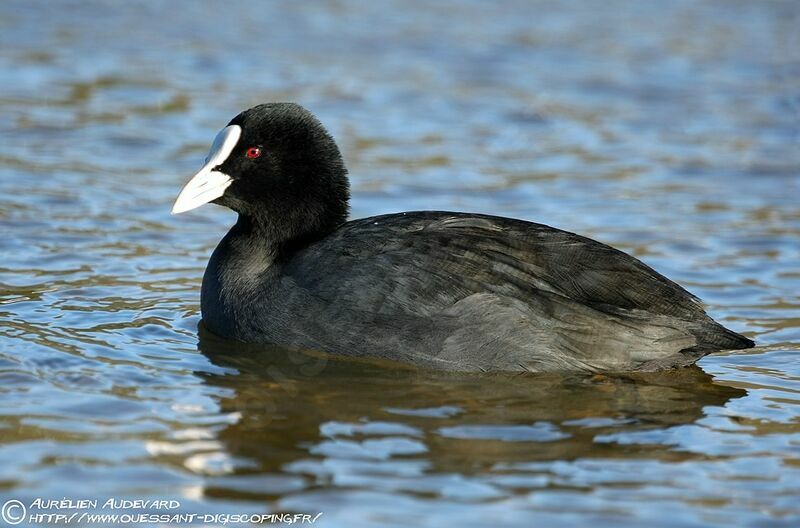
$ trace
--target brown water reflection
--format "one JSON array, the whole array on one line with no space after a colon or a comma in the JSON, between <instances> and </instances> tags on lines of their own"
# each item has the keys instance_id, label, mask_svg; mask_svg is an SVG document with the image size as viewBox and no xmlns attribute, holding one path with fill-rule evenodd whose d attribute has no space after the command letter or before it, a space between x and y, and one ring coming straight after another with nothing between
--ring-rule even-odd
<instances>
[{"instance_id":1,"label":"brown water reflection","mask_svg":"<svg viewBox=\"0 0 800 528\"><path fill-rule=\"evenodd\" d=\"M657 445L598 442L598 438L615 434L634 435L697 422L709 406L722 407L730 400L746 395L744 390L715 382L697 366L668 372L606 377L602 375L474 375L435 373L382 362L355 361L282 348L232 343L216 337L200 328L200 348L213 364L224 368L226 373L202 375L206 383L229 390L219 403L223 412L236 413L238 420L218 433L229 453L256 463L243 469L243 474L283 473L337 480L340 471L350 479L363 480L408 476L403 461L420 471L414 475L421 478L454 472L474 478L487 478L504 474L501 468L521 463L567 461L585 458L646 458L677 462L693 458L693 454L668 451ZM256 480L246 494L274 498L272 490L259 491ZM210 487L209 494L231 496L221 487ZM423 487L419 492L434 495L442 490Z\"/></svg>"}]
</instances>

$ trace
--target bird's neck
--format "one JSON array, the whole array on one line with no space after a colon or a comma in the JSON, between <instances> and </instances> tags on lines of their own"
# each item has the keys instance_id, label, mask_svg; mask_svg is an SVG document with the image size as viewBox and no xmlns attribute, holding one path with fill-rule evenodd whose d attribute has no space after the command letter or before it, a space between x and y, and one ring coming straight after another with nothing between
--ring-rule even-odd
<instances>
[{"instance_id":1,"label":"bird's neck","mask_svg":"<svg viewBox=\"0 0 800 528\"><path fill-rule=\"evenodd\" d=\"M247 215L240 213L237 222L225 237L229 246L229 251L236 253L242 253L242 258L256 254L262 256L269 255L270 261L268 265L288 260L293 254L312 243L326 237L336 226L327 226L323 228L309 229L315 223L311 222L305 225L300 224L293 218L288 217Z\"/></svg>"},{"instance_id":2,"label":"bird's neck","mask_svg":"<svg viewBox=\"0 0 800 528\"><path fill-rule=\"evenodd\" d=\"M236 307L247 306L247 300L258 297L266 275L279 272L279 266L275 265L280 245L270 238L270 231L251 218L241 215L237 222L220 242L211 257L204 275L201 296L201 305L204 320L211 330L225 336L240 315L236 313Z\"/></svg>"},{"instance_id":3,"label":"bird's neck","mask_svg":"<svg viewBox=\"0 0 800 528\"><path fill-rule=\"evenodd\" d=\"M215 253L225 258L225 266L236 268L246 276L263 272L273 264L280 252L282 241L276 239L274 231L266 221L261 218L240 214L236 223L221 241Z\"/></svg>"},{"instance_id":4,"label":"bird's neck","mask_svg":"<svg viewBox=\"0 0 800 528\"><path fill-rule=\"evenodd\" d=\"M221 289L228 292L235 292L251 283L263 280L263 275L268 272L279 273L282 264L298 251L327 235L328 231L296 232L294 237L286 238L284 233L293 232L280 224L281 219L269 219L240 213L236 223L221 241L210 259L208 271L213 274Z\"/></svg>"}]
</instances>

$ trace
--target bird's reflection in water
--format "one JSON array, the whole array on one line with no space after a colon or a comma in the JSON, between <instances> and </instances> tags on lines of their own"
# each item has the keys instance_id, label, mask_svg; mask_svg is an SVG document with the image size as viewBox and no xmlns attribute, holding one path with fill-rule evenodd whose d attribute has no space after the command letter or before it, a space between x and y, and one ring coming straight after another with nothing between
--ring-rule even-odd
<instances>
[{"instance_id":1,"label":"bird's reflection in water","mask_svg":"<svg viewBox=\"0 0 800 528\"><path fill-rule=\"evenodd\" d=\"M334 460L373 464L371 471L403 472L402 465L419 468L427 474L441 472L475 475L509 464L546 462L582 458L652 458L672 460L694 456L657 445L597 441L602 435L635 433L697 422L707 406L720 406L747 393L743 390L719 384L696 366L663 372L609 376L537 374L499 375L469 375L422 371L403 365L347 360L271 346L250 345L221 340L201 328L199 349L216 365L225 368L229 374L203 374L209 384L226 389L220 403L222 411L239 413L238 420L218 434L229 454L255 463L245 473L282 473L313 468L313 462Z\"/></svg>"}]
</instances>

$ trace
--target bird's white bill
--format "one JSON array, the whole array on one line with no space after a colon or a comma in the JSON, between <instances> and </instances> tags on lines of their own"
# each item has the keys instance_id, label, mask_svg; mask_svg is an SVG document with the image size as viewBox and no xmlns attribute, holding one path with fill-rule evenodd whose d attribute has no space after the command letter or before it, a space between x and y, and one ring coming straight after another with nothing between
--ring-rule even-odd
<instances>
[{"instance_id":1,"label":"bird's white bill","mask_svg":"<svg viewBox=\"0 0 800 528\"><path fill-rule=\"evenodd\" d=\"M176 214L191 210L222 196L233 180L228 175L213 169L226 161L238 142L242 131L238 125L232 125L223 129L216 137L203 166L198 173L193 176L180 192L173 206L171 213Z\"/></svg>"}]
</instances>

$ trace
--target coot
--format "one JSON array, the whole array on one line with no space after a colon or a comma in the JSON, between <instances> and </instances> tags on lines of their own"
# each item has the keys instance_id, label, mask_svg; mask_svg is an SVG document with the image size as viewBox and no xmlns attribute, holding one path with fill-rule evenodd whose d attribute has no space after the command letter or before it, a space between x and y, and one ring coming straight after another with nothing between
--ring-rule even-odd
<instances>
[{"instance_id":1,"label":"coot","mask_svg":"<svg viewBox=\"0 0 800 528\"><path fill-rule=\"evenodd\" d=\"M218 336L243 342L276 344L364 358L382 358L451 371L616 371L655 370L691 364L709 352L753 347L754 342L716 323L705 313L698 299L632 256L580 235L527 221L477 214L430 211L396 213L347 222L349 194L347 171L336 143L312 113L293 103L262 104L240 113L218 134L202 169L184 186L171 212L181 213L212 201L238 212L238 220L213 252L203 279L201 302L203 325Z\"/></svg>"}]
</instances>

